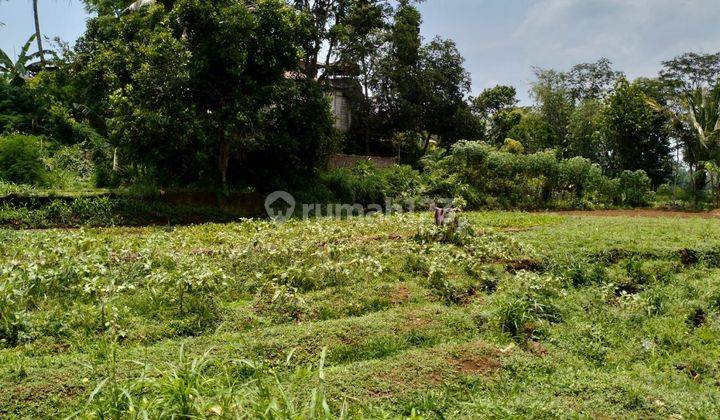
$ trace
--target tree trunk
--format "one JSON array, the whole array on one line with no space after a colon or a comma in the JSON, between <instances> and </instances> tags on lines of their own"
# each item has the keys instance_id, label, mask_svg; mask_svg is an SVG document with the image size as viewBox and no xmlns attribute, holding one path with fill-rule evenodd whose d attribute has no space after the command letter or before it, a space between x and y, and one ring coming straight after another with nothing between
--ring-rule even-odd
<instances>
[{"instance_id":1,"label":"tree trunk","mask_svg":"<svg viewBox=\"0 0 720 420\"><path fill-rule=\"evenodd\" d=\"M426 154L429 147L432 136L428 131L424 139L423 140L423 155L425 155Z\"/></svg>"},{"instance_id":2,"label":"tree trunk","mask_svg":"<svg viewBox=\"0 0 720 420\"><path fill-rule=\"evenodd\" d=\"M113 172L117 172L119 169L119 165L118 148L116 147L117 148L113 148L113 155L112 170Z\"/></svg>"},{"instance_id":3,"label":"tree trunk","mask_svg":"<svg viewBox=\"0 0 720 420\"><path fill-rule=\"evenodd\" d=\"M230 144L226 141L222 141L220 145L219 155L218 160L218 164L221 177L221 181L224 187L227 185L227 173L229 164L230 154Z\"/></svg>"},{"instance_id":4,"label":"tree trunk","mask_svg":"<svg viewBox=\"0 0 720 420\"><path fill-rule=\"evenodd\" d=\"M371 117L369 92L368 81L369 77L366 65L365 64L365 57L361 61L363 64L363 84L364 106L367 110L365 118L366 118L365 125L365 151L366 155L370 155L370 129ZM399 163L399 156L398 161Z\"/></svg>"},{"instance_id":5,"label":"tree trunk","mask_svg":"<svg viewBox=\"0 0 720 420\"><path fill-rule=\"evenodd\" d=\"M36 40L38 47L40 62L42 67L45 68L45 63L44 52L42 44L42 38L40 29L38 9L38 0L33 0L33 8L34 16L35 32Z\"/></svg>"}]
</instances>

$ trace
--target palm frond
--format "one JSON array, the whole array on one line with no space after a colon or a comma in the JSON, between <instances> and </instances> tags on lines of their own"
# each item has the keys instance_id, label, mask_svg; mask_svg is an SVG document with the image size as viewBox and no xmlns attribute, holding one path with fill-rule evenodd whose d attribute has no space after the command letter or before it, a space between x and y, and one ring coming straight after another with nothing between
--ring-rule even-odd
<instances>
[{"instance_id":1,"label":"palm frond","mask_svg":"<svg viewBox=\"0 0 720 420\"><path fill-rule=\"evenodd\" d=\"M662 105L652 98L646 95L645 100L646 104L654 111L664 115L669 118L676 121L680 120L677 114L665 106Z\"/></svg>"},{"instance_id":2,"label":"palm frond","mask_svg":"<svg viewBox=\"0 0 720 420\"><path fill-rule=\"evenodd\" d=\"M694 105L690 102L687 108L688 110L688 118L691 124L697 133L699 142L705 147L707 147L707 141L704 129L697 119Z\"/></svg>"}]
</instances>

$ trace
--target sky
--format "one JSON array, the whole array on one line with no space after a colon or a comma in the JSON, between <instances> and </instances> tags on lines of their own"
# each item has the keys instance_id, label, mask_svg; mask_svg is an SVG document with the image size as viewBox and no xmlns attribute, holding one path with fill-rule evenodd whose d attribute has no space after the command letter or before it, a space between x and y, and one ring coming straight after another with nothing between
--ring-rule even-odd
<instances>
[{"instance_id":1,"label":"sky","mask_svg":"<svg viewBox=\"0 0 720 420\"><path fill-rule=\"evenodd\" d=\"M420 7L424 21L422 32L427 41L437 36L455 40L466 61L466 68L472 74L474 96L485 88L500 84L515 85L522 104L529 104L528 92L533 76L532 66L565 70L578 63L591 62L605 56L615 63L615 68L623 71L631 78L656 75L663 61L689 51L712 53L720 50L720 2L716 0L426 0ZM56 36L71 43L82 34L87 16L80 0L39 0L42 33L52 38ZM6 24L0 28L0 48L14 56L33 32L32 4L30 0L0 0L0 21Z\"/></svg>"}]
</instances>

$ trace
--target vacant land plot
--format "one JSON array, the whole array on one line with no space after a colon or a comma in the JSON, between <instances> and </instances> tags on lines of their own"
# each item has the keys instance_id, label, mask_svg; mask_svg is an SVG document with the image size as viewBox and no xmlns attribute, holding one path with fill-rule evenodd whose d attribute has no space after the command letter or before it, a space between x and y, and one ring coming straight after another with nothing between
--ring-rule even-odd
<instances>
[{"instance_id":1,"label":"vacant land plot","mask_svg":"<svg viewBox=\"0 0 720 420\"><path fill-rule=\"evenodd\" d=\"M345 220L298 221L282 224L261 221L174 228L129 228L0 232L0 417L94 416L99 417L309 417L360 416L475 417L479 416L720 417L720 222L701 218L630 218L489 212L466 214L469 224L456 231L434 228L429 214Z\"/></svg>"}]
</instances>

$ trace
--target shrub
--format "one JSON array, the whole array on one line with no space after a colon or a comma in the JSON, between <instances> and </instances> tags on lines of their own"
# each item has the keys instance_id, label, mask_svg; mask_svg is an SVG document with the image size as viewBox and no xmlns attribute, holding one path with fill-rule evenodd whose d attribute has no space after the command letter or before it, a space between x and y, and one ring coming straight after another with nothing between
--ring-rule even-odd
<instances>
[{"instance_id":1,"label":"shrub","mask_svg":"<svg viewBox=\"0 0 720 420\"><path fill-rule=\"evenodd\" d=\"M35 136L19 135L15 135L0 136L0 180L11 182L18 184L40 185L46 182L46 171L42 161L42 154L43 147L41 138Z\"/></svg>"},{"instance_id":2,"label":"shrub","mask_svg":"<svg viewBox=\"0 0 720 420\"><path fill-rule=\"evenodd\" d=\"M52 156L44 160L50 172L49 176L51 184L56 187L68 188L86 186L90 186L95 170L95 166L88 151L84 149L83 145L78 144L71 146L60 147L52 152Z\"/></svg>"},{"instance_id":3,"label":"shrub","mask_svg":"<svg viewBox=\"0 0 720 420\"><path fill-rule=\"evenodd\" d=\"M634 172L630 171L623 171L619 177L619 186L624 205L634 207L638 207L647 206L651 189L651 180L644 171L640 170Z\"/></svg>"},{"instance_id":4,"label":"shrub","mask_svg":"<svg viewBox=\"0 0 720 420\"><path fill-rule=\"evenodd\" d=\"M421 194L423 186L422 178L419 172L411 167L406 165L395 165L378 171L383 184L383 189L384 195L388 198L398 199L403 198L412 198L417 195Z\"/></svg>"},{"instance_id":5,"label":"shrub","mask_svg":"<svg viewBox=\"0 0 720 420\"><path fill-rule=\"evenodd\" d=\"M321 174L317 183L297 193L296 196L304 203L326 203L331 202L347 204L360 204L365 206L373 204L384 205L388 199L407 199L417 197L422 190L422 179L420 173L408 166L395 165L388 168L379 169L366 162L360 162L355 167L329 170Z\"/></svg>"},{"instance_id":6,"label":"shrub","mask_svg":"<svg viewBox=\"0 0 720 420\"><path fill-rule=\"evenodd\" d=\"M586 158L578 157L560 160L552 150L523 155L513 146L512 140L508 140L508 144L499 150L481 142L461 141L453 145L449 153L429 156L422 161L425 170L426 192L447 197L462 197L471 208L485 207L524 208L571 207L623 205L630 206L646 206L650 195L650 180L643 171L623 172L619 178L613 179L603 175L601 168Z\"/></svg>"},{"instance_id":7,"label":"shrub","mask_svg":"<svg viewBox=\"0 0 720 420\"><path fill-rule=\"evenodd\" d=\"M383 182L376 169L368 164L362 163L351 169L337 169L331 170L321 175L320 181L331 191L335 199L342 203L353 204L361 204L365 205L384 202Z\"/></svg>"},{"instance_id":8,"label":"shrub","mask_svg":"<svg viewBox=\"0 0 720 420\"><path fill-rule=\"evenodd\" d=\"M507 138L504 143L501 149L502 151L517 155L521 155L525 153L525 149L521 142L510 138Z\"/></svg>"}]
</instances>

